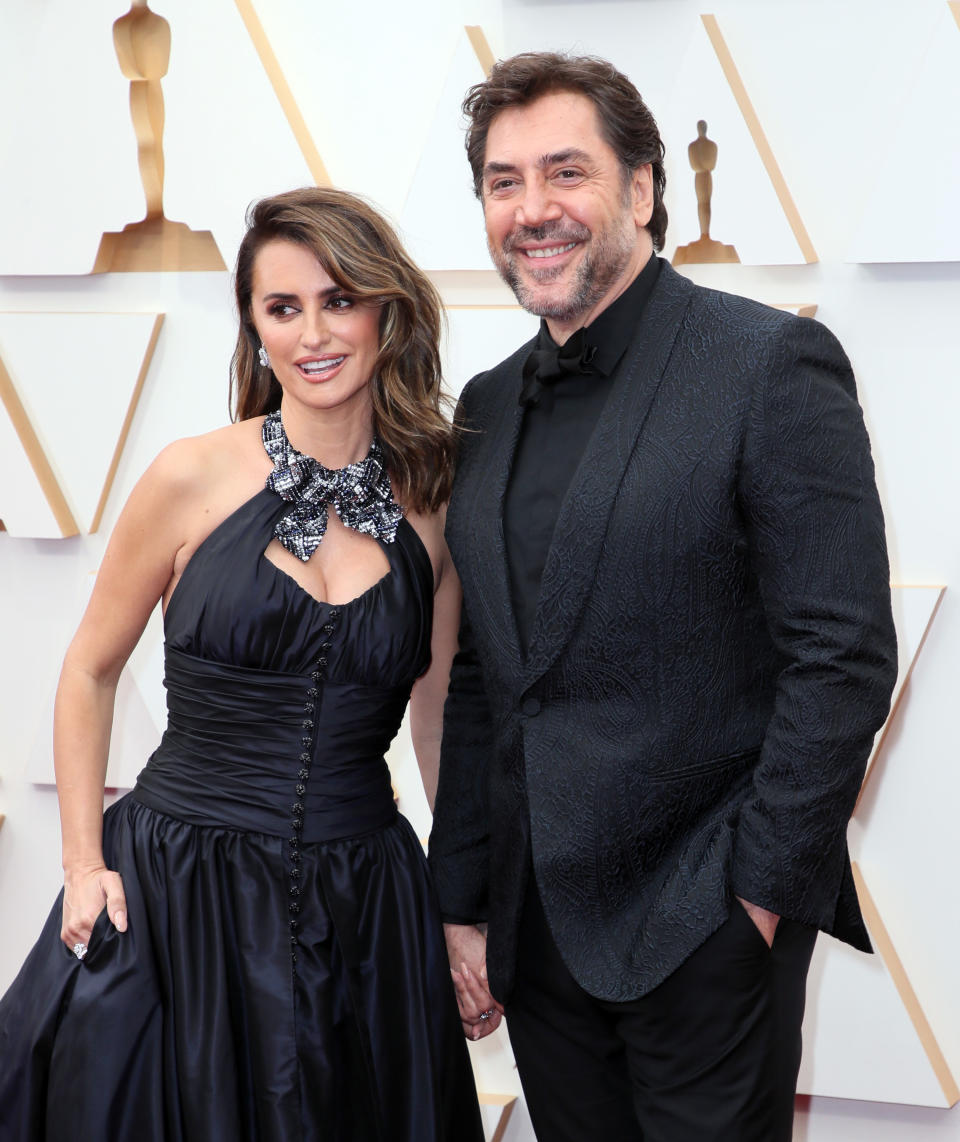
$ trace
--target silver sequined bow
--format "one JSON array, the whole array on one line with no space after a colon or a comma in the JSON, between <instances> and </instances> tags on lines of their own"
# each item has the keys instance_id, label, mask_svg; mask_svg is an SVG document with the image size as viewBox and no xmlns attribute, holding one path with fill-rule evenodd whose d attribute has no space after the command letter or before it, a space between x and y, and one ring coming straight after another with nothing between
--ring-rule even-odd
<instances>
[{"instance_id":1,"label":"silver sequined bow","mask_svg":"<svg viewBox=\"0 0 960 1142\"><path fill-rule=\"evenodd\" d=\"M389 476L384 467L383 452L378 440L374 437L367 457L337 470L328 469L314 459L299 452L290 445L278 410L267 415L263 423L262 438L265 449L275 465L265 485L294 506L276 523L275 536L285 548L304 562L308 561L321 542L327 528L328 506L332 507L343 524L359 532L390 542L394 542L402 511L393 499Z\"/></svg>"}]
</instances>

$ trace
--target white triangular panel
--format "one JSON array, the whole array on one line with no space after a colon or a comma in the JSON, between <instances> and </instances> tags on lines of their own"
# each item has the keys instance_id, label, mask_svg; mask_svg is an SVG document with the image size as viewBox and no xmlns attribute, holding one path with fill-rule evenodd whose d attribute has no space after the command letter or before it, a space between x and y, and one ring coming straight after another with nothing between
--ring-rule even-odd
<instances>
[{"instance_id":1,"label":"white triangular panel","mask_svg":"<svg viewBox=\"0 0 960 1142\"><path fill-rule=\"evenodd\" d=\"M842 1098L937 1107L949 1105L890 974L879 955L867 956L822 935L816 947L808 983L803 1055L797 1092Z\"/></svg>"},{"instance_id":2,"label":"white triangular panel","mask_svg":"<svg viewBox=\"0 0 960 1142\"><path fill-rule=\"evenodd\" d=\"M166 164L164 210L166 217L187 223L192 229L211 230L228 268L232 269L244 228L244 215L252 200L315 182L234 0L204 0L202 20L193 0L167 0L161 11L171 24L172 44L169 71L163 82L166 117L164 148ZM310 44L316 70L332 45L314 38ZM309 124L315 142L325 158L324 140L315 123ZM309 13L298 11L296 23L302 35ZM202 144L198 145L198 107L202 107ZM324 80L317 78L335 104L340 96L330 92ZM262 20L269 6L260 2L256 7ZM274 43L282 69L286 61ZM337 181L338 171L330 170L331 177ZM292 87L297 76L287 75Z\"/></svg>"},{"instance_id":3,"label":"white triangular panel","mask_svg":"<svg viewBox=\"0 0 960 1142\"><path fill-rule=\"evenodd\" d=\"M464 129L461 104L468 87L483 80L484 74L467 34L464 30L460 36L401 218L401 223L408 248L415 261L428 270L490 269L490 262L484 234L482 209L472 190L471 173L462 144Z\"/></svg>"},{"instance_id":4,"label":"white triangular panel","mask_svg":"<svg viewBox=\"0 0 960 1142\"><path fill-rule=\"evenodd\" d=\"M62 532L25 451L4 406L0 402L0 518L11 536L35 538L62 538Z\"/></svg>"},{"instance_id":5,"label":"white triangular panel","mask_svg":"<svg viewBox=\"0 0 960 1142\"><path fill-rule=\"evenodd\" d=\"M155 702L148 703L140 690L141 683L159 692L162 678L162 650L158 663L157 655L150 652L156 627L150 623L131 660L122 671L117 689L106 780L107 788L131 789L138 774L159 743L166 711ZM53 669L48 685L48 695L27 760L25 774L28 780L41 785L55 785L52 730L57 680L60 671L58 666ZM89 572L83 579L78 589L73 620L64 624L71 632L79 623L94 587L95 575Z\"/></svg>"},{"instance_id":6,"label":"white triangular panel","mask_svg":"<svg viewBox=\"0 0 960 1142\"><path fill-rule=\"evenodd\" d=\"M665 254L672 258L677 246L691 243L700 237L694 173L687 158L689 145L697 136L697 120L706 120L708 137L718 145L717 163L713 173L711 239L734 246L742 265L800 264L806 262L703 25L698 19L688 48L679 63L674 88L666 107L657 117L670 160L667 201L671 229ZM757 112L762 122L762 107Z\"/></svg>"},{"instance_id":7,"label":"white triangular panel","mask_svg":"<svg viewBox=\"0 0 960 1142\"><path fill-rule=\"evenodd\" d=\"M151 716L130 670L125 668L118 683L113 724L105 785L109 788L126 789L132 788L140 771L159 743L161 736ZM53 684L38 727L38 731L27 759L26 778L36 784L43 785L55 785L52 734L55 688Z\"/></svg>"},{"instance_id":8,"label":"white triangular panel","mask_svg":"<svg viewBox=\"0 0 960 1142\"><path fill-rule=\"evenodd\" d=\"M496 365L536 334L540 321L519 308L492 308L447 309L448 336L444 349L444 377L448 391L454 396L458 395L466 383L473 375Z\"/></svg>"},{"instance_id":9,"label":"white triangular panel","mask_svg":"<svg viewBox=\"0 0 960 1142\"><path fill-rule=\"evenodd\" d=\"M960 29L945 1L938 9L937 23L925 56L915 76L897 84L901 93L898 120L884 127L883 140L909 139L908 153L896 157L877 153L877 177L868 180L869 194L846 259L852 262L899 262L960 261L960 97Z\"/></svg>"},{"instance_id":10,"label":"white triangular panel","mask_svg":"<svg viewBox=\"0 0 960 1142\"><path fill-rule=\"evenodd\" d=\"M949 1105L902 999L880 955L865 956L836 941L821 936L816 949L809 979L807 1015L804 1026L804 1052L799 1091L809 1094L930 1106ZM898 675L892 698L890 721L896 718L900 695L910 675L944 590L942 586L893 586L892 603L898 643ZM856 820L851 832L851 844L863 834ZM886 727L876 738L874 755L882 743ZM876 885L871 884L872 895L877 898ZM895 930L889 934L896 943Z\"/></svg>"},{"instance_id":11,"label":"white triangular panel","mask_svg":"<svg viewBox=\"0 0 960 1142\"><path fill-rule=\"evenodd\" d=\"M86 0L81 4L55 1L21 6L23 23L17 71L30 77L42 97L29 98L29 111L4 116L9 128L0 134L0 167L4 172L4 208L0 215L0 275L88 274L93 264L102 232L144 216L145 204L137 163L137 146L129 110L129 82L122 77L113 45L111 24L129 6L112 0Z\"/></svg>"},{"instance_id":12,"label":"white triangular panel","mask_svg":"<svg viewBox=\"0 0 960 1142\"><path fill-rule=\"evenodd\" d=\"M63 493L81 529L89 529L102 492L155 323L155 313L0 313L0 354ZM38 530L27 531L18 523L19 531L8 522L12 534L47 534ZM4 493L0 488L0 518L4 518ZM42 516L33 511L41 528ZM22 495L18 487L14 499Z\"/></svg>"},{"instance_id":13,"label":"white triangular panel","mask_svg":"<svg viewBox=\"0 0 960 1142\"><path fill-rule=\"evenodd\" d=\"M912 670L931 622L944 592L943 586L893 586L892 591L892 606L898 645L898 675L891 699L891 711L888 723L895 717L903 688ZM887 726L877 736L868 764L868 772L883 741Z\"/></svg>"}]
</instances>

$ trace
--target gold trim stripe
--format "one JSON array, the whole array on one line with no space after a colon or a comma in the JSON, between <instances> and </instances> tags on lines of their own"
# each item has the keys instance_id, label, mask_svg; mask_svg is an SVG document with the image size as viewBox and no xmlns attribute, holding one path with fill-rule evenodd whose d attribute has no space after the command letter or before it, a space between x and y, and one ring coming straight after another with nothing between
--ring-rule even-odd
<instances>
[{"instance_id":1,"label":"gold trim stripe","mask_svg":"<svg viewBox=\"0 0 960 1142\"><path fill-rule=\"evenodd\" d=\"M872 938L896 987L949 1106L954 1106L960 1099L960 1089L949 1067L880 915L879 911L868 889L862 872L857 863L853 862L852 869L861 908Z\"/></svg>"},{"instance_id":2,"label":"gold trim stripe","mask_svg":"<svg viewBox=\"0 0 960 1142\"><path fill-rule=\"evenodd\" d=\"M804 258L807 263L818 262L818 257L795 204L733 59L720 30L716 17L711 14L702 14L701 18L729 85L745 121Z\"/></svg>"},{"instance_id":3,"label":"gold trim stripe","mask_svg":"<svg viewBox=\"0 0 960 1142\"><path fill-rule=\"evenodd\" d=\"M269 79L316 184L320 186L331 186L332 182L269 41L251 0L235 0L237 8Z\"/></svg>"},{"instance_id":4,"label":"gold trim stripe","mask_svg":"<svg viewBox=\"0 0 960 1142\"><path fill-rule=\"evenodd\" d=\"M467 25L465 30L479 62L486 76L490 75L495 62L495 57L481 26Z\"/></svg>"},{"instance_id":5,"label":"gold trim stripe","mask_svg":"<svg viewBox=\"0 0 960 1142\"><path fill-rule=\"evenodd\" d=\"M946 586L940 586L939 592L914 654L906 671L901 685L873 748L853 812L856 813L863 798L867 784L873 772L890 729L898 712L916 663L919 658L944 597ZM910 589L902 585L895 585L895 589Z\"/></svg>"},{"instance_id":6,"label":"gold trim stripe","mask_svg":"<svg viewBox=\"0 0 960 1142\"><path fill-rule=\"evenodd\" d=\"M5 365L0 358L0 398L17 434L63 537L79 535L79 529L66 499Z\"/></svg>"},{"instance_id":7,"label":"gold trim stripe","mask_svg":"<svg viewBox=\"0 0 960 1142\"><path fill-rule=\"evenodd\" d=\"M502 1142L504 1135L517 1102L518 1096L483 1092L478 1092L478 1100L481 1105L497 1106L501 1107L501 1114L490 1142Z\"/></svg>"},{"instance_id":8,"label":"gold trim stripe","mask_svg":"<svg viewBox=\"0 0 960 1142\"><path fill-rule=\"evenodd\" d=\"M98 531L113 484L120 461L153 357L165 316L161 313L156 315L151 333L141 366L122 426L96 509L90 525L90 535Z\"/></svg>"}]
</instances>

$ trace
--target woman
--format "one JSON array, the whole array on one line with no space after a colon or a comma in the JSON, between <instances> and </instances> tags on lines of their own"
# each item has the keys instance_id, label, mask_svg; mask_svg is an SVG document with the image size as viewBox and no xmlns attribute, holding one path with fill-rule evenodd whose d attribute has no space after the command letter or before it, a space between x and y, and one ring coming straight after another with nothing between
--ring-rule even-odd
<instances>
[{"instance_id":1,"label":"woman","mask_svg":"<svg viewBox=\"0 0 960 1142\"><path fill-rule=\"evenodd\" d=\"M237 259L236 288L240 327L233 363L235 423L166 448L137 485L116 526L88 610L66 657L55 707L55 753L63 837L65 892L0 1010L0 1134L4 1139L185 1140L469 1140L483 1137L438 918L419 843L395 807L384 757L410 695L415 744L429 798L435 788L441 708L456 635L459 589L442 536L442 508L450 489L454 439L439 410L438 297L378 213L347 192L309 187L257 203ZM158 599L164 609L168 729L132 793L102 814L103 783L116 681Z\"/></svg>"}]
</instances>

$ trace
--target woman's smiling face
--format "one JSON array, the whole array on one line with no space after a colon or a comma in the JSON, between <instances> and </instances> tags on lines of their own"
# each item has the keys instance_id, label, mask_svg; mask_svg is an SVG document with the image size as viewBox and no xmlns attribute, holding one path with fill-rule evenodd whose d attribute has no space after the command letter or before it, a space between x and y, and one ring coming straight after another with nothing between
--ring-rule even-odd
<instances>
[{"instance_id":1,"label":"woman's smiling face","mask_svg":"<svg viewBox=\"0 0 960 1142\"><path fill-rule=\"evenodd\" d=\"M369 385L379 353L380 307L354 300L328 275L312 252L298 243L280 239L265 243L255 257L252 276L251 317L270 360L271 368L284 393L284 399L314 409L342 409L370 405Z\"/></svg>"}]
</instances>

